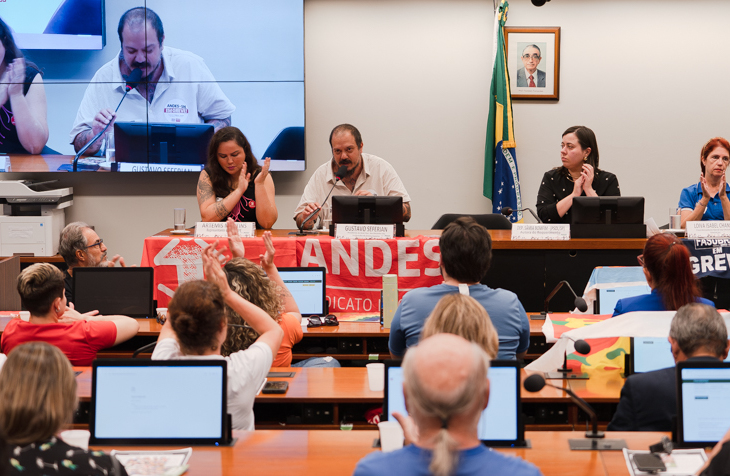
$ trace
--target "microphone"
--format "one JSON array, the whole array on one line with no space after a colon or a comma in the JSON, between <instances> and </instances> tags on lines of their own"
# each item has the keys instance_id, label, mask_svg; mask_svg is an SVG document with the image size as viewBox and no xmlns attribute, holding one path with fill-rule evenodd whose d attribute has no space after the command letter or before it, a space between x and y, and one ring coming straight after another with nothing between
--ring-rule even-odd
<instances>
[{"instance_id":1,"label":"microphone","mask_svg":"<svg viewBox=\"0 0 730 476\"><path fill-rule=\"evenodd\" d=\"M585 374L572 374L573 370L567 367L567 350L565 351L563 366L554 372L546 372L544 376L548 379L577 379L584 380L589 377ZM591 351L591 345L582 339L573 340L575 351L582 355L588 355Z\"/></svg>"},{"instance_id":2,"label":"microphone","mask_svg":"<svg viewBox=\"0 0 730 476\"><path fill-rule=\"evenodd\" d=\"M341 165L338 169L335 175L336 180L328 194L325 199L322 203L326 203L329 197L333 191L338 182L347 175L347 165ZM299 227L299 233L297 233L297 236L305 236L306 234L303 230L305 224L312 218L321 210L321 206L320 206L307 216L302 222Z\"/></svg>"},{"instance_id":3,"label":"microphone","mask_svg":"<svg viewBox=\"0 0 730 476\"><path fill-rule=\"evenodd\" d=\"M574 305L579 311L583 312L587 312L587 305L584 299L578 296L575 292L570 285L568 281L562 279L556 286L547 297L544 302L544 310L540 313L541 319L545 319L545 317L548 313L549 303L556 293L561 289L563 285L566 285L574 297Z\"/></svg>"},{"instance_id":4,"label":"microphone","mask_svg":"<svg viewBox=\"0 0 730 476\"><path fill-rule=\"evenodd\" d=\"M514 210L510 207L502 207L501 212L504 216L508 217L515 211L525 211L525 210L529 211L539 224L543 223L542 221L535 213L532 209L528 207L516 210Z\"/></svg>"},{"instance_id":5,"label":"microphone","mask_svg":"<svg viewBox=\"0 0 730 476\"><path fill-rule=\"evenodd\" d=\"M115 114L121 105L128 92L135 88L139 83L142 77L142 69L135 69L128 75L124 75L125 83L125 91L123 96L115 110ZM84 145L74 157L72 169L75 173L78 169L78 160L81 155L105 133L111 123L111 120L107 125L86 144Z\"/></svg>"},{"instance_id":6,"label":"microphone","mask_svg":"<svg viewBox=\"0 0 730 476\"><path fill-rule=\"evenodd\" d=\"M539 391L546 386L552 387L563 391L569 395L572 401L588 415L591 421L591 430L586 429L585 437L588 439L569 439L569 445L571 450L620 450L626 447L626 441L619 439L605 439L605 433L598 430L598 426L597 415L594 409L583 399L574 393L571 389L550 384L539 374L534 374L527 377L523 383L523 388L529 392L533 393Z\"/></svg>"}]
</instances>

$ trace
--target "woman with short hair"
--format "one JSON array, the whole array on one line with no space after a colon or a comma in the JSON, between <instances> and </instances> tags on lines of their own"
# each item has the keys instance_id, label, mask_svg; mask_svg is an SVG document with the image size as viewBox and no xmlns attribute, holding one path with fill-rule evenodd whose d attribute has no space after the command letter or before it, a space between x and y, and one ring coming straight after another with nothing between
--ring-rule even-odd
<instances>
[{"instance_id":1,"label":"woman with short hair","mask_svg":"<svg viewBox=\"0 0 730 476\"><path fill-rule=\"evenodd\" d=\"M116 458L97 451L89 451L69 445L56 436L66 424L70 424L78 403L75 375L69 361L57 347L43 342L30 342L19 346L9 355L0 375L0 426L4 431L8 447L6 453L10 461L4 461L7 475L31 475L76 474L106 476L126 476L126 472Z\"/></svg>"},{"instance_id":2,"label":"woman with short hair","mask_svg":"<svg viewBox=\"0 0 730 476\"><path fill-rule=\"evenodd\" d=\"M678 206L681 214L681 227L686 229L686 222L690 221L711 220L730 220L730 201L728 197L728 187L725 174L730 162L730 143L722 137L711 138L703 147L700 156L701 173L699 182L682 190Z\"/></svg>"}]
</instances>

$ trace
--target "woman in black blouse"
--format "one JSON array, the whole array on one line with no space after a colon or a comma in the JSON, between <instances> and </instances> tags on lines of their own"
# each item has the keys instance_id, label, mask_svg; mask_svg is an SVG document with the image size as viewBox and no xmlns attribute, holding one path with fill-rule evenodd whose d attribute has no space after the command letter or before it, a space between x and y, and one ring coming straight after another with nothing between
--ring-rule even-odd
<instances>
[{"instance_id":1,"label":"woman in black blouse","mask_svg":"<svg viewBox=\"0 0 730 476\"><path fill-rule=\"evenodd\" d=\"M618 180L614 174L599 169L599 154L595 135L592 130L584 126L574 126L567 129L562 136L561 149L561 155L562 167L555 168L545 173L538 194L536 206L539 218L546 223L570 223L570 210L575 196L620 196Z\"/></svg>"}]
</instances>

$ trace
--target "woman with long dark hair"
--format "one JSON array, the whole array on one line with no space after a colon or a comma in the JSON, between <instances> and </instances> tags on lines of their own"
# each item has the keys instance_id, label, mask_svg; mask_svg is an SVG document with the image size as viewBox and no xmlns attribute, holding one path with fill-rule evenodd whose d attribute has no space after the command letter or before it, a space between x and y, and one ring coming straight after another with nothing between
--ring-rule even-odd
<instances>
[{"instance_id":1,"label":"woman with long dark hair","mask_svg":"<svg viewBox=\"0 0 730 476\"><path fill-rule=\"evenodd\" d=\"M574 197L587 196L620 196L620 192L617 177L612 173L599 169L599 153L595 134L591 129L584 126L574 126L569 128L563 133L560 152L562 165L545 173L538 192L536 208L539 218L546 223L570 223L570 210L572 206Z\"/></svg>"},{"instance_id":2,"label":"woman with long dark hair","mask_svg":"<svg viewBox=\"0 0 730 476\"><path fill-rule=\"evenodd\" d=\"M3 132L0 136L0 153L20 153L39 154L44 148L49 136L47 121L47 107L45 93L40 71L33 63L26 62L22 53L16 44L9 26L0 18L0 80L0 128Z\"/></svg>"},{"instance_id":3,"label":"woman with long dark hair","mask_svg":"<svg viewBox=\"0 0 730 476\"><path fill-rule=\"evenodd\" d=\"M259 165L244 134L237 127L224 127L216 132L209 145L207 165L200 175L197 187L197 197L203 221L224 221L229 217L238 222L256 222L256 228L271 228L279 217L275 202L275 189L273 180L269 174L270 158L265 159L263 167Z\"/></svg>"},{"instance_id":4,"label":"woman with long dark hair","mask_svg":"<svg viewBox=\"0 0 730 476\"><path fill-rule=\"evenodd\" d=\"M703 298L697 280L693 274L690 261L689 251L675 235L663 233L655 235L647 240L643 253L638 258L639 263L643 268L648 284L652 290L651 294L621 299L617 302L613 316L635 311L653 311L676 310L687 304L697 302L714 306L713 302Z\"/></svg>"}]
</instances>

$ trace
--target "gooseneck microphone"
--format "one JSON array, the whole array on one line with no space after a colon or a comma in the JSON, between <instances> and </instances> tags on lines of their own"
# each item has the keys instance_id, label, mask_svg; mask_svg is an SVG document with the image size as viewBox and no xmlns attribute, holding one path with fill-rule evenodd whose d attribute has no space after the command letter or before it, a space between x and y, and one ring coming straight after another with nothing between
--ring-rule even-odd
<instances>
[{"instance_id":1,"label":"gooseneck microphone","mask_svg":"<svg viewBox=\"0 0 730 476\"><path fill-rule=\"evenodd\" d=\"M544 302L544 310L542 314L548 314L548 309L549 303L556 293L560 290L563 285L566 285L574 297L574 305L579 311L583 312L587 312L587 305L584 299L578 296L575 292L570 285L568 281L562 279L558 284L547 297Z\"/></svg>"},{"instance_id":2,"label":"gooseneck microphone","mask_svg":"<svg viewBox=\"0 0 730 476\"><path fill-rule=\"evenodd\" d=\"M543 223L542 221L531 208L528 207L516 210L514 210L510 207L502 207L501 212L504 216L509 217L513 212L518 211L524 211L526 210L530 212L535 219L536 219L537 223Z\"/></svg>"},{"instance_id":3,"label":"gooseneck microphone","mask_svg":"<svg viewBox=\"0 0 730 476\"><path fill-rule=\"evenodd\" d=\"M128 92L135 88L139 83L142 77L142 69L135 69L128 75L123 76L126 82L124 94L115 110L115 114L117 112ZM110 121L106 126L87 143L79 151L74 157L72 170L75 172L77 171L79 157L94 143L105 133L112 121Z\"/></svg>"},{"instance_id":4,"label":"gooseneck microphone","mask_svg":"<svg viewBox=\"0 0 730 476\"><path fill-rule=\"evenodd\" d=\"M567 367L567 359L568 353L566 348L564 355L564 359L562 367L557 369L555 372L545 372L545 378L550 379L569 379L573 380L575 379L584 380L588 378L587 374L582 373L578 374L574 374L572 369ZM589 354L591 351L591 346L583 339L573 340L575 350L578 354L585 355Z\"/></svg>"},{"instance_id":5,"label":"gooseneck microphone","mask_svg":"<svg viewBox=\"0 0 730 476\"><path fill-rule=\"evenodd\" d=\"M594 409L583 399L574 393L571 389L557 386L547 383L541 375L534 374L527 377L523 383L523 388L529 392L537 392L546 386L546 385L563 391L569 395L572 401L588 415L591 421L591 426L590 430L587 429L585 435L586 439L569 439L569 445L571 450L615 450L619 451L627 447L625 440L619 439L605 439L605 433L598 430L598 426L597 415Z\"/></svg>"},{"instance_id":6,"label":"gooseneck microphone","mask_svg":"<svg viewBox=\"0 0 730 476\"><path fill-rule=\"evenodd\" d=\"M329 197L333 191L338 182L347 175L347 166L345 165L340 166L335 174L335 182L329 192L322 204L326 203ZM297 233L297 236L303 236L307 234L303 230L306 223L311 219L322 209L321 205L308 215L302 222L299 227L299 233Z\"/></svg>"}]
</instances>

